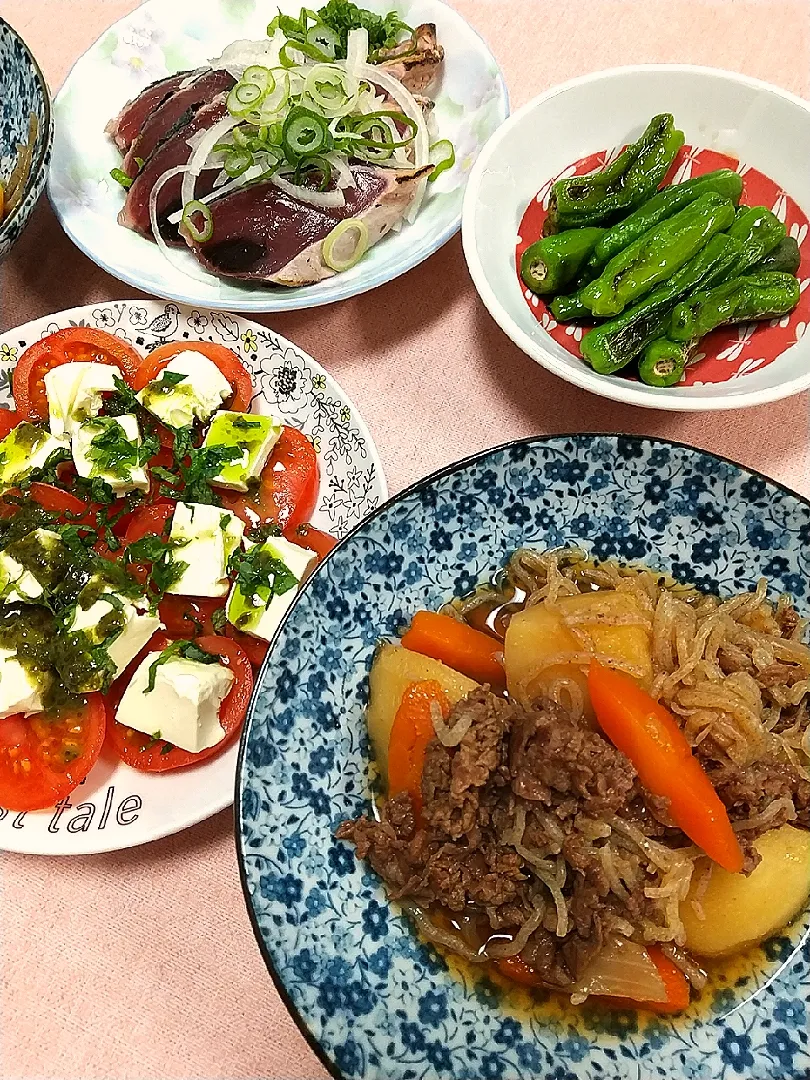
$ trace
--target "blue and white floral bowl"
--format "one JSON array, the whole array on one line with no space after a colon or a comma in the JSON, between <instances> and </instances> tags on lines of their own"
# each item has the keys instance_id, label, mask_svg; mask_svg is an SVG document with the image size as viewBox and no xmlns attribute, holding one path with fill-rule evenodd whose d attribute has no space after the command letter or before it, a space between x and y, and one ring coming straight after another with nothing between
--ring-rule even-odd
<instances>
[{"instance_id":1,"label":"blue and white floral bowl","mask_svg":"<svg viewBox=\"0 0 810 1080\"><path fill-rule=\"evenodd\" d=\"M31 213L45 186L53 136L53 124L49 91L44 76L22 37L0 16L0 180L7 179L16 160L18 144L27 142L31 113L37 117L38 129L32 164L22 200L15 209L0 225L0 262L4 259L26 225Z\"/></svg>"},{"instance_id":2,"label":"blue and white floral bowl","mask_svg":"<svg viewBox=\"0 0 810 1080\"><path fill-rule=\"evenodd\" d=\"M339 821L369 810L373 783L364 719L368 671L378 638L397 634L418 608L435 606L485 579L523 543L547 547L578 544L597 556L642 561L702 587L727 593L753 587L763 574L776 592L789 591L806 616L810 573L810 503L770 480L708 453L661 440L616 436L573 435L517 442L448 467L397 496L365 521L338 546L305 587L272 646L242 743L237 784L237 837L243 884L257 940L277 986L311 1044L333 1075L360 1080L608 1080L763 1079L798 1080L810 1076L807 999L810 995L810 912L785 934L766 943L748 969L731 974L684 1017L644 1019L634 1013L520 1012L492 983L452 974L438 954L420 942L396 907L388 903L379 881L333 833Z\"/></svg>"}]
</instances>

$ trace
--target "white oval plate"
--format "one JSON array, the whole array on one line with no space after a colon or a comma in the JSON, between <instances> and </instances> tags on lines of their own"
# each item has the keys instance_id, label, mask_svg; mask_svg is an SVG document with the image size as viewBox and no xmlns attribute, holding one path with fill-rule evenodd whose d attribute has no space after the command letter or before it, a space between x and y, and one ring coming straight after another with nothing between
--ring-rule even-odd
<instances>
[{"instance_id":1,"label":"white oval plate","mask_svg":"<svg viewBox=\"0 0 810 1080\"><path fill-rule=\"evenodd\" d=\"M97 327L120 336L145 353L166 342L191 339L218 342L237 352L254 376L256 390L251 411L275 414L313 439L319 454L322 481L312 524L342 537L387 497L387 487L377 450L362 418L338 384L314 360L290 342L263 327L231 315L148 301L116 301L81 307L39 319L0 335L0 408L11 404L11 371L16 360L31 343L56 330L77 325ZM196 767L160 774L139 773L105 753L84 781L64 802L49 810L21 813L0 809L0 850L53 855L88 854L132 847L180 831L224 809L233 801L238 740L226 752Z\"/></svg>"},{"instance_id":2,"label":"white oval plate","mask_svg":"<svg viewBox=\"0 0 810 1080\"><path fill-rule=\"evenodd\" d=\"M104 129L108 120L147 84L169 73L198 66L219 55L227 44L238 38L262 38L277 5L244 0L150 0L110 28L76 63L55 101L55 136L48 186L49 198L66 232L82 251L109 273L146 292L192 305L252 313L315 307L366 292L410 270L447 242L459 228L464 189L469 171L484 144L509 113L507 91L496 61L473 29L443 0L363 0L360 5L383 13L395 8L410 26L433 21L446 51L445 69L434 109L440 137L454 141L457 165L428 186L428 195L415 222L381 241L354 268L316 285L292 289L221 280L205 273L188 251L177 252L178 268L167 261L155 244L118 225L116 218L124 200L121 187L109 177L110 169L120 166L120 156ZM281 9L297 15L301 6L299 0L278 0ZM195 276L191 278L181 269L185 264Z\"/></svg>"}]
</instances>

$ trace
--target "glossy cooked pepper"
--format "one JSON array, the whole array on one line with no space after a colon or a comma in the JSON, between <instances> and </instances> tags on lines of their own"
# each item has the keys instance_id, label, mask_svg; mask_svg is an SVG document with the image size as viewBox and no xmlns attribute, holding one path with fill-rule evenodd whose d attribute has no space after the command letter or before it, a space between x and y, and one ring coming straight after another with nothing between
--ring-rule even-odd
<instances>
[{"instance_id":1,"label":"glossy cooked pepper","mask_svg":"<svg viewBox=\"0 0 810 1080\"><path fill-rule=\"evenodd\" d=\"M638 365L638 375L645 384L655 387L669 387L677 384L682 377L695 343L676 342L666 337L661 337L648 344Z\"/></svg>"},{"instance_id":2,"label":"glossy cooked pepper","mask_svg":"<svg viewBox=\"0 0 810 1080\"><path fill-rule=\"evenodd\" d=\"M521 258L521 276L525 285L538 295L546 295L561 291L574 279L605 230L601 228L581 228L545 237L528 247Z\"/></svg>"},{"instance_id":3,"label":"glossy cooked pepper","mask_svg":"<svg viewBox=\"0 0 810 1080\"><path fill-rule=\"evenodd\" d=\"M588 260L587 266L596 273L614 257L649 230L669 218L707 192L714 192L737 204L742 192L743 180L739 173L729 169L720 169L677 185L668 186L659 191L628 216L613 226L601 237Z\"/></svg>"},{"instance_id":4,"label":"glossy cooked pepper","mask_svg":"<svg viewBox=\"0 0 810 1080\"><path fill-rule=\"evenodd\" d=\"M697 289L712 287L740 257L741 245L726 234L720 233L712 238L695 257L641 301L618 316L595 328L584 336L581 345L582 356L600 374L612 374L626 366L639 356L650 342L664 334L672 309L680 299Z\"/></svg>"},{"instance_id":5,"label":"glossy cooked pepper","mask_svg":"<svg viewBox=\"0 0 810 1080\"><path fill-rule=\"evenodd\" d=\"M687 341L705 336L719 326L776 317L789 313L799 303L800 293L798 280L790 274L772 270L738 277L710 289L696 292L677 304L672 312L667 334L675 341Z\"/></svg>"},{"instance_id":6,"label":"glossy cooked pepper","mask_svg":"<svg viewBox=\"0 0 810 1080\"><path fill-rule=\"evenodd\" d=\"M691 260L712 236L728 228L734 220L735 210L732 202L711 191L701 196L694 202L646 233L612 259L597 278L581 291L580 300L595 316L606 317L617 315Z\"/></svg>"},{"instance_id":7,"label":"glossy cooked pepper","mask_svg":"<svg viewBox=\"0 0 810 1080\"><path fill-rule=\"evenodd\" d=\"M764 206L740 207L728 234L743 244L743 254L739 264L732 275L736 277L747 273L766 256L779 245L785 236L785 227L773 213Z\"/></svg>"},{"instance_id":8,"label":"glossy cooked pepper","mask_svg":"<svg viewBox=\"0 0 810 1080\"><path fill-rule=\"evenodd\" d=\"M752 268L753 272L768 271L777 271L796 274L799 268L801 260L801 254L797 240L792 236L785 236L776 247Z\"/></svg>"},{"instance_id":9,"label":"glossy cooked pepper","mask_svg":"<svg viewBox=\"0 0 810 1080\"><path fill-rule=\"evenodd\" d=\"M653 194L664 177L675 155L685 141L683 133L675 129L671 114L662 114L653 118L639 140L629 146L606 168L598 172L556 181L552 188L549 211L544 228L546 235L575 227L604 224L638 206Z\"/></svg>"},{"instance_id":10,"label":"glossy cooked pepper","mask_svg":"<svg viewBox=\"0 0 810 1080\"><path fill-rule=\"evenodd\" d=\"M555 319L559 322L569 322L575 320L592 318L591 311L582 304L579 293L568 295L557 295L550 305L550 309Z\"/></svg>"}]
</instances>

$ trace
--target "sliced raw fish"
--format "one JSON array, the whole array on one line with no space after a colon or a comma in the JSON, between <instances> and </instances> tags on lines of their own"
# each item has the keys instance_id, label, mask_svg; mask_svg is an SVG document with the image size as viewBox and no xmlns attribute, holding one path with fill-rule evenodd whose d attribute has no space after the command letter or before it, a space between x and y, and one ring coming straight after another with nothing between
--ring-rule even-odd
<instances>
[{"instance_id":1,"label":"sliced raw fish","mask_svg":"<svg viewBox=\"0 0 810 1080\"><path fill-rule=\"evenodd\" d=\"M413 94L420 94L425 92L439 75L444 60L444 48L438 44L435 24L422 24L414 30L415 49L410 39L383 54L384 58L377 64L396 78Z\"/></svg>"},{"instance_id":2,"label":"sliced raw fish","mask_svg":"<svg viewBox=\"0 0 810 1080\"><path fill-rule=\"evenodd\" d=\"M364 165L351 166L357 186L344 189L345 205L341 207L321 207L312 205L287 194L270 182L262 182L239 189L209 203L214 226L212 239L201 244L188 241L203 266L214 274L240 279L270 282L291 287L313 283L334 276L334 271L322 260L323 241L338 223L349 218L361 218L369 230L369 246L376 243L405 214L421 180L430 172L431 165L417 170L399 171Z\"/></svg>"},{"instance_id":3,"label":"sliced raw fish","mask_svg":"<svg viewBox=\"0 0 810 1080\"><path fill-rule=\"evenodd\" d=\"M193 73L189 71L183 71L156 81L149 85L134 98L127 102L119 113L107 123L105 130L111 136L122 153L126 153L141 131L145 123L151 115Z\"/></svg>"},{"instance_id":4,"label":"sliced raw fish","mask_svg":"<svg viewBox=\"0 0 810 1080\"><path fill-rule=\"evenodd\" d=\"M198 132L209 128L227 115L226 95L222 94L213 101L195 111L189 110L144 163L127 192L126 201L118 217L120 224L145 236L152 238L149 204L151 189L165 172L175 167L187 164L193 152L188 140ZM179 174L168 180L158 194L157 213L161 234L167 243L182 243L177 227L168 222L167 218L181 208L181 191L183 175ZM211 192L219 169L209 169L201 173L197 180L195 194L197 198Z\"/></svg>"},{"instance_id":5,"label":"sliced raw fish","mask_svg":"<svg viewBox=\"0 0 810 1080\"><path fill-rule=\"evenodd\" d=\"M136 176L139 167L136 158L145 161L176 124L189 110L194 111L214 100L219 94L229 91L236 82L226 70L208 70L194 77L188 84L177 89L158 106L145 121L139 135L132 143L123 163L123 171L132 177Z\"/></svg>"}]
</instances>

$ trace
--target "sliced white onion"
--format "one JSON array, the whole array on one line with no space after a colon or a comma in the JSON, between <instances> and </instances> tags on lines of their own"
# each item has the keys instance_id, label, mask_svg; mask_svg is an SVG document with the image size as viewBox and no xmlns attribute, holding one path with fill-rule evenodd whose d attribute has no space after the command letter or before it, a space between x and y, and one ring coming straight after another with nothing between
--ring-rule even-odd
<instances>
[{"instance_id":1,"label":"sliced white onion","mask_svg":"<svg viewBox=\"0 0 810 1080\"><path fill-rule=\"evenodd\" d=\"M220 281L217 277L197 268L193 270L184 264L167 245L160 232L157 215L157 201L159 194L166 182L176 176L187 172L188 166L182 165L168 170L161 175L151 189L149 200L149 212L152 231L156 244L163 255L174 268L187 275L208 285L219 285Z\"/></svg>"},{"instance_id":2,"label":"sliced white onion","mask_svg":"<svg viewBox=\"0 0 810 1080\"><path fill-rule=\"evenodd\" d=\"M213 191L197 200L207 205L237 189L243 187L262 176L265 170L261 164L254 164L238 177L231 179L224 171L219 175L225 178L220 188L215 187ZM169 216L168 221L173 224L177 224L182 218L182 209Z\"/></svg>"},{"instance_id":3,"label":"sliced white onion","mask_svg":"<svg viewBox=\"0 0 810 1080\"><path fill-rule=\"evenodd\" d=\"M279 29L271 39L257 40L239 39L228 45L220 56L211 60L212 67L225 70L238 81L248 67L255 65L271 68L279 64L280 45L284 44L286 37Z\"/></svg>"},{"instance_id":4,"label":"sliced white onion","mask_svg":"<svg viewBox=\"0 0 810 1080\"><path fill-rule=\"evenodd\" d=\"M581 1004L589 995L630 998L636 1001L662 1002L667 1000L667 992L664 982L648 952L643 946L624 938L617 938L607 944L588 966L577 984L573 987L571 1000L573 1004Z\"/></svg>"},{"instance_id":5,"label":"sliced white onion","mask_svg":"<svg viewBox=\"0 0 810 1080\"><path fill-rule=\"evenodd\" d=\"M356 187L356 179L350 167L346 158L342 155L333 151L326 155L326 159L331 163L336 175L336 188L343 189Z\"/></svg>"},{"instance_id":6,"label":"sliced white onion","mask_svg":"<svg viewBox=\"0 0 810 1080\"><path fill-rule=\"evenodd\" d=\"M202 139L194 150L185 169L182 186L181 203L184 207L195 198L196 179L200 172L205 168L212 150L225 134L229 132L241 122L239 118L228 115L216 123L206 131L206 137Z\"/></svg>"},{"instance_id":7,"label":"sliced white onion","mask_svg":"<svg viewBox=\"0 0 810 1080\"><path fill-rule=\"evenodd\" d=\"M360 77L382 88L394 100L401 110L416 126L416 133L413 141L414 153L413 166L418 169L429 163L429 138L426 124L419 104L402 83L385 70L367 65L361 65L359 73ZM419 183L406 215L407 223L412 224L418 214L427 187L427 175Z\"/></svg>"},{"instance_id":8,"label":"sliced white onion","mask_svg":"<svg viewBox=\"0 0 810 1080\"><path fill-rule=\"evenodd\" d=\"M346 70L349 75L359 83L361 69L368 65L368 50L369 46L368 31L364 28L357 28L349 32L347 39L347 49Z\"/></svg>"},{"instance_id":9,"label":"sliced white onion","mask_svg":"<svg viewBox=\"0 0 810 1080\"><path fill-rule=\"evenodd\" d=\"M334 190L322 192L291 183L278 174L274 174L269 178L270 182L292 197L302 202L315 206L326 208L339 208L345 205L344 191L338 188Z\"/></svg>"}]
</instances>

